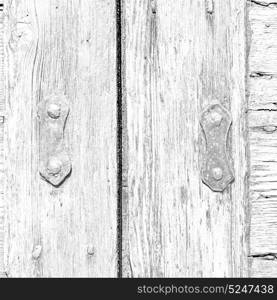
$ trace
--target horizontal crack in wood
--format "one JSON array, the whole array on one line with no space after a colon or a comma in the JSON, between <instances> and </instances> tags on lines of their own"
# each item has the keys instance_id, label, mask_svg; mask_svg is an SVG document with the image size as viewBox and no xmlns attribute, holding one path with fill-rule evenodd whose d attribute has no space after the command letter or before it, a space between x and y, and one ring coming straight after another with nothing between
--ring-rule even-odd
<instances>
[{"instance_id":1,"label":"horizontal crack in wood","mask_svg":"<svg viewBox=\"0 0 277 300\"><path fill-rule=\"evenodd\" d=\"M259 254L249 255L250 258L256 258L266 260L277 260L277 253L260 253L262 254L257 253Z\"/></svg>"},{"instance_id":2,"label":"horizontal crack in wood","mask_svg":"<svg viewBox=\"0 0 277 300\"><path fill-rule=\"evenodd\" d=\"M261 1L253 0L249 0L249 2L263 7L269 7L273 6L277 7L277 2L271 2L269 3Z\"/></svg>"}]
</instances>

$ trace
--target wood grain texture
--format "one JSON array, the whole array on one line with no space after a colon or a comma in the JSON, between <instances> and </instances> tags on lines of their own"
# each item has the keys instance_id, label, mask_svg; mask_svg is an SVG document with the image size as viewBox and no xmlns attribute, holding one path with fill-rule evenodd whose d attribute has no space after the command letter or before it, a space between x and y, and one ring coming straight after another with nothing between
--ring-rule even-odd
<instances>
[{"instance_id":1,"label":"wood grain texture","mask_svg":"<svg viewBox=\"0 0 277 300\"><path fill-rule=\"evenodd\" d=\"M124 159L123 240L123 277L181 277L248 276L247 221L247 170L245 77L246 31L246 2L239 0L214 1L186 0L169 1L165 0L124 0L123 4L124 46L124 102L126 106L126 123ZM236 181L223 193L215 193L201 182L200 172L204 147L199 121L202 110L213 101L217 101L230 111L233 121L230 137L229 149L233 160Z\"/></svg>"},{"instance_id":2,"label":"wood grain texture","mask_svg":"<svg viewBox=\"0 0 277 300\"><path fill-rule=\"evenodd\" d=\"M0 278L5 277L4 266L4 196L3 192L4 180L4 138L5 106L5 95L4 90L5 92L4 85L5 87L4 78L4 55L3 32L4 34L3 25L3 8L2 6L4 2L0 1Z\"/></svg>"},{"instance_id":3,"label":"wood grain texture","mask_svg":"<svg viewBox=\"0 0 277 300\"><path fill-rule=\"evenodd\" d=\"M249 133L250 155L250 190L251 212L250 251L250 255L258 257L254 259L251 272L255 276L276 276L276 261L272 260L263 260L264 256L270 254L274 256L277 252L277 190L276 186L277 180L277 119L276 115L277 79L277 4L272 1L249 1L250 50L249 55L249 72L248 77L249 87Z\"/></svg>"},{"instance_id":4,"label":"wood grain texture","mask_svg":"<svg viewBox=\"0 0 277 300\"><path fill-rule=\"evenodd\" d=\"M256 258L252 259L251 266L251 277L268 278L273 277L277 277L277 262L276 257L271 255L272 256L267 256L259 258Z\"/></svg>"},{"instance_id":5,"label":"wood grain texture","mask_svg":"<svg viewBox=\"0 0 277 300\"><path fill-rule=\"evenodd\" d=\"M5 51L8 72L6 77L7 129L5 160L5 196L6 215L5 228L5 270L9 277L113 277L117 274L116 230L117 220L116 179L117 175L116 156L116 49L115 0L81 0L6 0L5 5ZM39 159L39 124L37 120L37 104L49 95L60 91L67 95L70 105L70 111L65 130L65 139L72 160L72 174L59 188L55 188L40 177L38 165Z\"/></svg>"}]
</instances>

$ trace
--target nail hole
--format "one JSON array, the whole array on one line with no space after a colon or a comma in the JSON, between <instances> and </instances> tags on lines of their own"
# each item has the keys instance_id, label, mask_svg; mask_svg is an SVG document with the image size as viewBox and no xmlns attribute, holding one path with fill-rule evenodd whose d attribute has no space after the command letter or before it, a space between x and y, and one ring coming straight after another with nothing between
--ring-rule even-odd
<instances>
[{"instance_id":1,"label":"nail hole","mask_svg":"<svg viewBox=\"0 0 277 300\"><path fill-rule=\"evenodd\" d=\"M33 259L35 259L35 260L39 258L41 254L42 248L42 246L40 245L36 245L33 250L32 255Z\"/></svg>"},{"instance_id":2,"label":"nail hole","mask_svg":"<svg viewBox=\"0 0 277 300\"><path fill-rule=\"evenodd\" d=\"M88 245L87 249L87 253L90 257L91 256L95 255L95 249L92 245Z\"/></svg>"}]
</instances>

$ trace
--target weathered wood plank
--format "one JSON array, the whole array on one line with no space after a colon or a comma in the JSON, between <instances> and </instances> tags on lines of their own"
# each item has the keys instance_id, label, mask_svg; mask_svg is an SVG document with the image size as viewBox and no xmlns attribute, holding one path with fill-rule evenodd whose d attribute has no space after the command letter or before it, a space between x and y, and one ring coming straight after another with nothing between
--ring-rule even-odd
<instances>
[{"instance_id":1,"label":"weathered wood plank","mask_svg":"<svg viewBox=\"0 0 277 300\"><path fill-rule=\"evenodd\" d=\"M277 45L275 42L277 38L276 21L277 18L276 13L277 5L273 7L266 7L258 5L250 1L249 10L249 18L251 38L251 46L249 60L249 71L255 75L255 73L269 75L277 75Z\"/></svg>"},{"instance_id":2,"label":"weathered wood plank","mask_svg":"<svg viewBox=\"0 0 277 300\"><path fill-rule=\"evenodd\" d=\"M8 72L6 80L7 102L7 144L5 156L6 168L5 204L6 208L5 270L9 277L75 277L79 276L98 277L114 277L117 273L116 235L117 218L116 179L117 175L116 156L116 47L115 0L76 1L70 0L7 0L5 8L6 21L5 37L6 41L5 52L8 65ZM72 162L72 174L59 188L55 188L40 178L38 164L39 126L36 114L37 104L47 96L59 91L65 93L69 99L70 111L65 130L65 136Z\"/></svg>"},{"instance_id":3,"label":"weathered wood plank","mask_svg":"<svg viewBox=\"0 0 277 300\"><path fill-rule=\"evenodd\" d=\"M249 139L251 159L250 193L251 205L251 216L250 255L256 255L268 253L277 253L277 191L276 187L277 175L276 165L277 161L277 139L276 132L272 132L271 130L276 131L277 119L273 112L261 113L260 111L250 113L249 118L249 123L250 127L249 134Z\"/></svg>"},{"instance_id":4,"label":"weathered wood plank","mask_svg":"<svg viewBox=\"0 0 277 300\"><path fill-rule=\"evenodd\" d=\"M3 153L4 147L4 125L5 117L4 115L5 111L5 107L4 102L5 104L4 87L4 56L3 33L3 1L0 1L0 277L4 277L4 198L3 194L4 178L4 157Z\"/></svg>"},{"instance_id":5,"label":"weathered wood plank","mask_svg":"<svg viewBox=\"0 0 277 300\"><path fill-rule=\"evenodd\" d=\"M123 3L124 45L124 93L126 105L126 128L124 166L123 237L123 276L145 277L184 276L244 276L248 275L247 242L247 179L245 73L245 15L246 9L244 1L238 0L193 1L143 0L125 1ZM203 149L202 133L199 124L199 118L203 109L215 99L231 112L233 120L230 148L234 163L236 181L223 193L214 193L202 183L200 178L201 156Z\"/></svg>"},{"instance_id":6,"label":"weathered wood plank","mask_svg":"<svg viewBox=\"0 0 277 300\"><path fill-rule=\"evenodd\" d=\"M251 277L257 277L264 278L277 277L277 262L276 257L272 256L273 255L269 255L264 257L258 258L253 258L251 262Z\"/></svg>"},{"instance_id":7,"label":"weathered wood plank","mask_svg":"<svg viewBox=\"0 0 277 300\"><path fill-rule=\"evenodd\" d=\"M250 156L250 190L251 212L250 255L262 257L268 254L277 254L277 190L276 186L277 180L277 171L276 167L277 159L277 130L276 103L277 92L276 88L277 78L277 5L273 3L269 5L270 1L249 1L249 22L251 35L250 40L249 65L249 134ZM255 258L252 267L251 275L256 276L276 276L276 262L273 260L267 260L260 258ZM258 2L265 2L262 5Z\"/></svg>"}]
</instances>

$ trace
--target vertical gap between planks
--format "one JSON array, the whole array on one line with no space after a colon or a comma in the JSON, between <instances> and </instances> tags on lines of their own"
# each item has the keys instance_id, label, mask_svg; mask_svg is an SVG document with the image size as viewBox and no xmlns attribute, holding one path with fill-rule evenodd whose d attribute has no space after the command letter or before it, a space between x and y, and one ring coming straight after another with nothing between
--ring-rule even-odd
<instances>
[{"instance_id":1,"label":"vertical gap between planks","mask_svg":"<svg viewBox=\"0 0 277 300\"><path fill-rule=\"evenodd\" d=\"M246 112L245 116L246 136L245 138L246 142L247 175L245 179L245 184L246 218L246 242L247 244L246 249L248 258L249 258L250 250L250 243L251 223L251 219L250 186L250 169L251 165L250 160L251 157L249 137L249 122L248 118L249 106L249 99L250 95L249 84L249 76L248 78L249 70L249 59L251 40L251 30L249 16L249 1L246 1L245 8L245 90ZM251 261L252 260L248 259L247 272L247 276L251 278Z\"/></svg>"},{"instance_id":2,"label":"vertical gap between planks","mask_svg":"<svg viewBox=\"0 0 277 300\"><path fill-rule=\"evenodd\" d=\"M3 251L4 247L4 197L3 193L4 171L4 133L5 111L5 100L4 79L4 49L3 34L4 36L3 25L4 27L3 21L4 15L3 10L4 6L3 1L0 1L0 278L5 277L4 266L4 255Z\"/></svg>"},{"instance_id":3,"label":"vertical gap between planks","mask_svg":"<svg viewBox=\"0 0 277 300\"><path fill-rule=\"evenodd\" d=\"M117 276L121 278L122 276L122 214L122 170L123 148L122 141L123 143L122 135L123 129L122 122L123 124L122 111L123 106L122 103L122 68L121 69L122 61L122 47L121 20L121 0L116 0L116 51L117 81L117 245L118 265Z\"/></svg>"}]
</instances>

